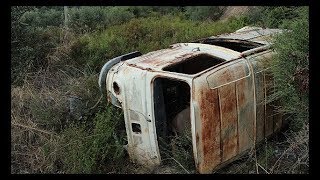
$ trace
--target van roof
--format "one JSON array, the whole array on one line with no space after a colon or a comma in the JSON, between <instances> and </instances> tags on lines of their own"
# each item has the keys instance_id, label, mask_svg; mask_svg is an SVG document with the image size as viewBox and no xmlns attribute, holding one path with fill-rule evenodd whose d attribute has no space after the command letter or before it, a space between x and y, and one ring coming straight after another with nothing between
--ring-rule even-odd
<instances>
[{"instance_id":1,"label":"van roof","mask_svg":"<svg viewBox=\"0 0 320 180\"><path fill-rule=\"evenodd\" d=\"M141 56L130 59L124 62L128 65L137 68L143 69L159 71L166 67L180 62L193 56L197 56L199 54L208 54L217 58L227 61L240 58L242 53L222 46L203 43L202 40L215 40L219 39L228 40L237 40L251 42L260 43L262 47L268 45L271 43L268 38L273 34L277 33L282 31L279 29L265 29L257 27L251 27L247 26L240 29L233 33L225 34L214 36L197 41L193 43L179 43L171 45L170 48L150 52Z\"/></svg>"}]
</instances>

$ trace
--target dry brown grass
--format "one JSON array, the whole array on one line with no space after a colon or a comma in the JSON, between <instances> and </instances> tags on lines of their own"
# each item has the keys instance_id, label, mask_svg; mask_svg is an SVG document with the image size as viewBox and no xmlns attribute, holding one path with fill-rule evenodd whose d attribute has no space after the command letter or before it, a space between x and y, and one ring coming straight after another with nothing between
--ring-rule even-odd
<instances>
[{"instance_id":1,"label":"dry brown grass","mask_svg":"<svg viewBox=\"0 0 320 180\"><path fill-rule=\"evenodd\" d=\"M308 173L309 167L309 135L308 124L306 123L302 129L298 132L291 132L287 131L282 134L277 135L259 145L256 150L253 150L234 162L217 171L216 173L229 174L293 174L303 174Z\"/></svg>"},{"instance_id":2,"label":"dry brown grass","mask_svg":"<svg viewBox=\"0 0 320 180\"><path fill-rule=\"evenodd\" d=\"M299 173L308 173L309 167L309 124L307 123L305 124L304 124L301 130L297 132L291 132L291 133L287 138L286 145L287 143L287 148L283 150L283 151L280 156L272 166L269 171L272 173L280 174L278 173L294 173L292 174Z\"/></svg>"},{"instance_id":3,"label":"dry brown grass","mask_svg":"<svg viewBox=\"0 0 320 180\"><path fill-rule=\"evenodd\" d=\"M12 88L11 99L11 166L11 173L26 173L49 172L53 169L53 161L49 159L50 157L46 156L44 147L50 143L55 143L58 137L56 133L45 129L37 124L30 109L30 101L35 98L37 93L30 87L25 86L21 87Z\"/></svg>"},{"instance_id":4,"label":"dry brown grass","mask_svg":"<svg viewBox=\"0 0 320 180\"><path fill-rule=\"evenodd\" d=\"M16 87L14 86L11 87L11 173L59 173L59 164L57 154L59 146L60 136L59 132L64 129L64 127L70 118L68 98L73 94L77 94L80 96L86 95L87 99L90 99L90 95L93 95L92 91L82 94L83 92L94 89L87 86L86 82L92 82L96 76L90 75L83 77L83 72L76 68L69 60L70 47L72 46L74 35L68 31L61 31L60 37L61 45L54 49L47 57L49 63L47 69L43 69L36 72L25 74L23 86ZM93 97L89 104L94 104L99 97Z\"/></svg>"}]
</instances>

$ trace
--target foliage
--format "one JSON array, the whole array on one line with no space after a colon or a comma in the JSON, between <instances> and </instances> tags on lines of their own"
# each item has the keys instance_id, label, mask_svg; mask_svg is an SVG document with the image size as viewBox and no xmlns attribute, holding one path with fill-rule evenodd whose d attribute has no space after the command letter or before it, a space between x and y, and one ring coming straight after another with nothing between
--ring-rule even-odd
<instances>
[{"instance_id":1,"label":"foliage","mask_svg":"<svg viewBox=\"0 0 320 180\"><path fill-rule=\"evenodd\" d=\"M273 28L288 28L288 25L293 21L298 20L302 18L307 18L308 14L308 7L303 7L272 6L271 7L267 6L265 7L257 7L251 10L249 14L248 15L248 19L249 23L252 23L258 26Z\"/></svg>"},{"instance_id":2,"label":"foliage","mask_svg":"<svg viewBox=\"0 0 320 180\"><path fill-rule=\"evenodd\" d=\"M59 43L60 29L53 27L48 28L44 29L40 27L35 28L27 26L22 25L21 29L21 34L18 39L14 40L12 38L11 45L11 69L12 83L15 84L21 85L26 74L31 72L35 72L46 68L48 64L47 56Z\"/></svg>"},{"instance_id":3,"label":"foliage","mask_svg":"<svg viewBox=\"0 0 320 180\"><path fill-rule=\"evenodd\" d=\"M31 27L40 27L44 28L48 26L59 26L63 24L64 16L63 11L63 7L60 7L60 9L44 8L36 8L32 11L28 11L23 14L20 19L21 23L22 23Z\"/></svg>"},{"instance_id":4,"label":"foliage","mask_svg":"<svg viewBox=\"0 0 320 180\"><path fill-rule=\"evenodd\" d=\"M134 14L129 11L128 11L126 7L100 7L96 6L92 7L88 7L84 6L86 7L76 7L70 8L70 13L69 11L70 19L70 23L71 23L70 27L79 32L88 32L95 31L109 27L118 24L120 24L134 18Z\"/></svg>"},{"instance_id":5,"label":"foliage","mask_svg":"<svg viewBox=\"0 0 320 180\"><path fill-rule=\"evenodd\" d=\"M99 168L104 165L110 165L116 163L119 159L123 157L124 153L123 145L124 145L123 137L119 136L124 134L116 134L116 129L118 124L124 120L121 118L121 114L117 113L110 107L105 108L98 112L93 120L94 122L94 129L87 129L86 125L78 124L71 124L67 129L62 132L62 138L61 147L63 150L60 155L61 160L63 164L63 168L65 172L70 173L89 173L98 172Z\"/></svg>"},{"instance_id":6,"label":"foliage","mask_svg":"<svg viewBox=\"0 0 320 180\"><path fill-rule=\"evenodd\" d=\"M207 37L225 32L231 32L239 28L244 24L242 19L235 18L231 20L231 23L227 22L196 22L182 19L178 17L168 15L160 18L152 17L146 18L134 19L125 24L121 25L113 26L100 33L96 33L90 36L86 35L80 38L74 45L78 48L73 48L76 53L72 53L73 57L77 57L77 61L81 62L85 62L88 66L97 71L105 62L111 58L118 56L122 54L138 50L145 53L163 48L167 48L170 44L195 40L203 37ZM78 57L76 54L81 54L84 56Z\"/></svg>"},{"instance_id":7,"label":"foliage","mask_svg":"<svg viewBox=\"0 0 320 180\"><path fill-rule=\"evenodd\" d=\"M198 20L211 20L215 21L219 19L222 15L224 11L224 8L219 6L187 6L185 11L186 17L189 19L197 21Z\"/></svg>"},{"instance_id":8,"label":"foliage","mask_svg":"<svg viewBox=\"0 0 320 180\"><path fill-rule=\"evenodd\" d=\"M296 130L302 127L302 123L308 122L309 108L309 101L308 103L309 95L309 23L307 18L305 18L300 20L291 22L291 31L285 33L276 38L275 48L278 53L273 60L272 72L276 80L276 91L275 96L281 99L281 105L282 103L281 111L286 114L290 114L294 120L291 124L292 129Z\"/></svg>"}]
</instances>

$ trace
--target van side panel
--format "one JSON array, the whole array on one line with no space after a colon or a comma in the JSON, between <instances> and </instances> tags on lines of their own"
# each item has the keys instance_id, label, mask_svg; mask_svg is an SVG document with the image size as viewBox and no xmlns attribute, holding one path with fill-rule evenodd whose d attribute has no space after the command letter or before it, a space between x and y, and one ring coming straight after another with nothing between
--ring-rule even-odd
<instances>
[{"instance_id":1,"label":"van side panel","mask_svg":"<svg viewBox=\"0 0 320 180\"><path fill-rule=\"evenodd\" d=\"M199 112L200 116L195 118L196 130L197 148L198 162L197 167L200 173L209 173L221 164L227 161L253 146L254 142L254 124L255 117L253 84L252 73L245 59L241 59L223 65L194 79L193 101L199 104Z\"/></svg>"},{"instance_id":2,"label":"van side panel","mask_svg":"<svg viewBox=\"0 0 320 180\"><path fill-rule=\"evenodd\" d=\"M212 168L220 164L221 160L221 152L220 125L220 107L219 102L218 89L212 90L208 88L206 81L203 79L195 84L195 94L194 99L199 105L199 112L200 116L196 120L195 126L196 132L196 145L198 161L197 167L199 170L199 172L205 172L203 173L211 172Z\"/></svg>"},{"instance_id":3,"label":"van side panel","mask_svg":"<svg viewBox=\"0 0 320 180\"><path fill-rule=\"evenodd\" d=\"M253 147L255 139L255 109L254 90L253 92L252 74L251 76L241 80L237 81L236 86L238 97L238 118L239 140L239 153L240 153L252 147Z\"/></svg>"},{"instance_id":4,"label":"van side panel","mask_svg":"<svg viewBox=\"0 0 320 180\"><path fill-rule=\"evenodd\" d=\"M220 110L221 116L220 120L221 122L221 130L222 161L225 161L235 156L238 150L238 136L237 118L238 114L237 109L237 96L236 87L235 89L236 84L232 83L225 86L218 88L219 94L219 100L221 111Z\"/></svg>"}]
</instances>

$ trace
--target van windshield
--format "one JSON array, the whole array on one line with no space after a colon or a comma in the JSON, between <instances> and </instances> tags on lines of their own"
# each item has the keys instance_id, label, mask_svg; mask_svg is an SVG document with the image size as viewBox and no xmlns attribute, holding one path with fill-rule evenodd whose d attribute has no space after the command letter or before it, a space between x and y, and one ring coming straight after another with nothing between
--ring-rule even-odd
<instances>
[{"instance_id":1,"label":"van windshield","mask_svg":"<svg viewBox=\"0 0 320 180\"><path fill-rule=\"evenodd\" d=\"M259 43L250 41L234 39L215 38L214 38L207 38L209 39L199 40L197 43L207 44L219 46L233 50L239 52L243 52L252 49L257 48L264 45L264 44Z\"/></svg>"},{"instance_id":2,"label":"van windshield","mask_svg":"<svg viewBox=\"0 0 320 180\"><path fill-rule=\"evenodd\" d=\"M200 55L189 57L191 58L185 59L185 60L175 64L173 64L162 69L165 71L175 72L179 73L188 74L196 74L202 71L219 64L225 61L225 60L217 58L208 54L198 54Z\"/></svg>"}]
</instances>

